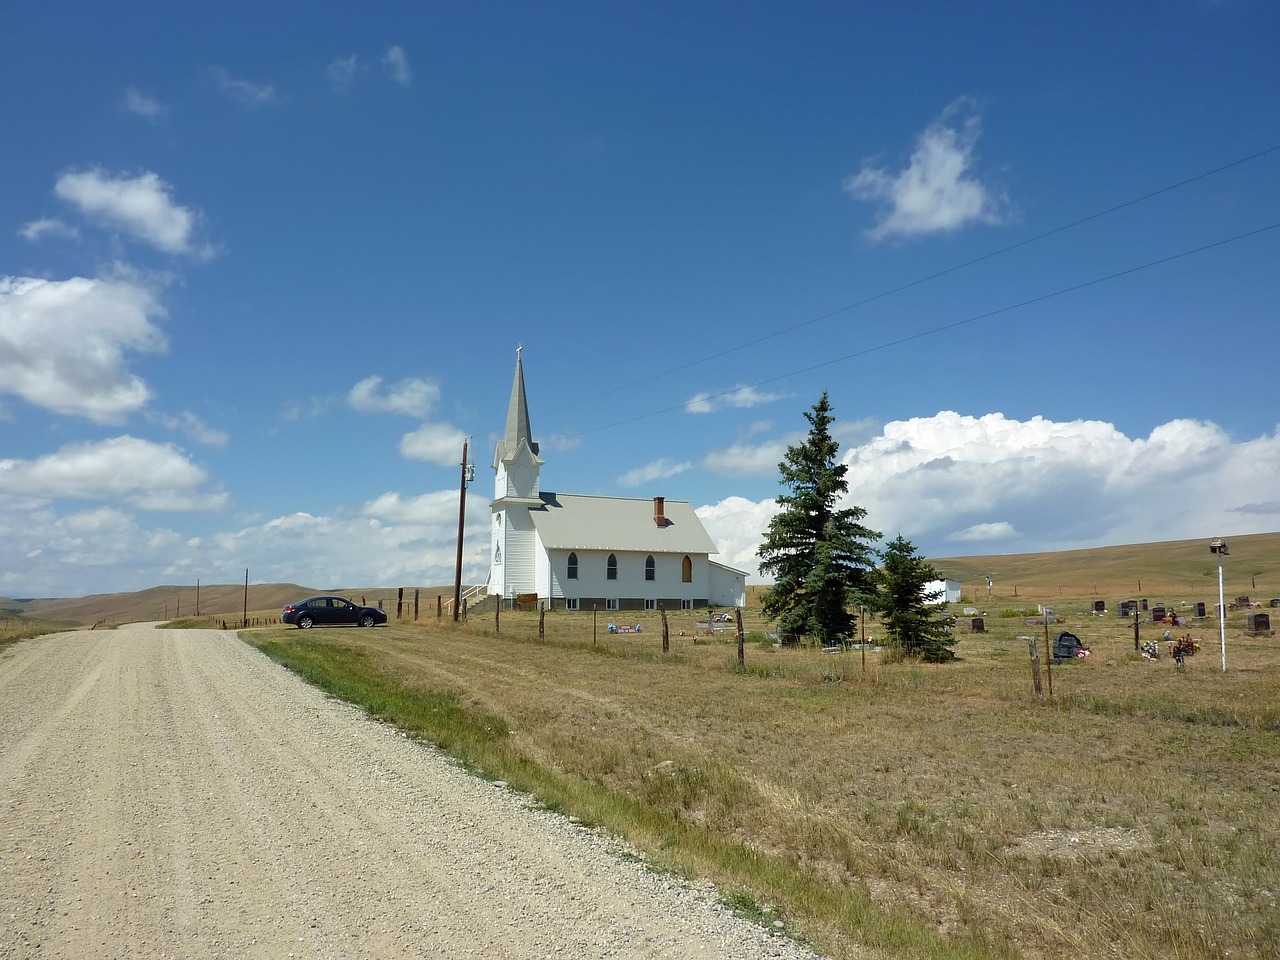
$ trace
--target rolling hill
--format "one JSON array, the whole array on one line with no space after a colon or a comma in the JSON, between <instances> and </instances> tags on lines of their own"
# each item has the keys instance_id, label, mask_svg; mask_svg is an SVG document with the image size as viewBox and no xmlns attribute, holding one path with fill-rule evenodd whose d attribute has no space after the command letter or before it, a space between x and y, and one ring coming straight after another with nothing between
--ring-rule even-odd
<instances>
[{"instance_id":1,"label":"rolling hill","mask_svg":"<svg viewBox=\"0 0 1280 960\"><path fill-rule=\"evenodd\" d=\"M941 575L962 582L964 603L988 604L986 576L994 581L989 601L1032 604L1062 597L1106 599L1110 605L1119 599L1145 597L1176 602L1217 601L1217 558L1210 553L1207 540L1198 539L1043 553L929 558ZM99 622L169 619L196 613L196 587L168 585L131 593L104 594L78 598L0 599L0 614L90 625ZM1224 564L1225 592L1229 598L1244 594L1264 602L1280 597L1280 532L1229 537L1230 552ZM273 610L301 598L326 591L293 584L251 584L248 589L249 611ZM245 609L244 584L202 585L199 596L200 613L232 616ZM331 591L393 610L398 596L396 587L362 587ZM419 588L423 610L434 610L436 594L452 597L452 585ZM748 588L748 604L757 605L764 586L754 585ZM406 588L406 603L412 603L412 588Z\"/></svg>"}]
</instances>

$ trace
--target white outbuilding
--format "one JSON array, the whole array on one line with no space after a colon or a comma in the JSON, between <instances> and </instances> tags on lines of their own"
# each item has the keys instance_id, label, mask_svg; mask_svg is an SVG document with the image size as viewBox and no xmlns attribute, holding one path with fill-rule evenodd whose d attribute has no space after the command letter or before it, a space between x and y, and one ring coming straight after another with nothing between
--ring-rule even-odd
<instances>
[{"instance_id":1,"label":"white outbuilding","mask_svg":"<svg viewBox=\"0 0 1280 960\"><path fill-rule=\"evenodd\" d=\"M941 579L928 582L924 585L924 593L927 598L932 598L933 602L956 603L961 602L961 592L962 586L960 581L952 579Z\"/></svg>"},{"instance_id":2,"label":"white outbuilding","mask_svg":"<svg viewBox=\"0 0 1280 960\"><path fill-rule=\"evenodd\" d=\"M656 497L640 499L555 493L540 489L540 472L544 462L532 434L519 348L504 434L494 453L495 497L491 504L492 559L487 587L490 594L509 599L533 599L551 609L586 610L688 610L713 605L738 607L745 603L745 572L710 560L719 551L689 502Z\"/></svg>"}]
</instances>

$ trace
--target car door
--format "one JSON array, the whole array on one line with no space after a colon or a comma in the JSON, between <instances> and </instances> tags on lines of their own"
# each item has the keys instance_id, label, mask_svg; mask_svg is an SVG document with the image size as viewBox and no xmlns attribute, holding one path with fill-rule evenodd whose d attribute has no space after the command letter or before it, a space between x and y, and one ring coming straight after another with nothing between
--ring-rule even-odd
<instances>
[{"instance_id":1,"label":"car door","mask_svg":"<svg viewBox=\"0 0 1280 960\"><path fill-rule=\"evenodd\" d=\"M329 622L336 624L356 624L359 608L344 599L336 598L329 598L331 619Z\"/></svg>"},{"instance_id":2,"label":"car door","mask_svg":"<svg viewBox=\"0 0 1280 960\"><path fill-rule=\"evenodd\" d=\"M332 623L332 613L329 603L328 598L317 598L307 603L307 611L311 616L314 623L322 625Z\"/></svg>"}]
</instances>

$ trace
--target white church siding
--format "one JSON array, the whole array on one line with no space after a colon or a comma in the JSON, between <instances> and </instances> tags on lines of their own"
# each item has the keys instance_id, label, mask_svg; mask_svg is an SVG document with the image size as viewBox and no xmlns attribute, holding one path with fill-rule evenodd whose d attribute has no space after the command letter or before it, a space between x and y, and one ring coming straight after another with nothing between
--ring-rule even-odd
<instances>
[{"instance_id":1,"label":"white church siding","mask_svg":"<svg viewBox=\"0 0 1280 960\"><path fill-rule=\"evenodd\" d=\"M518 508L504 511L503 528L505 532L505 541L502 586L502 596L514 597L522 593L538 592L536 586L536 548L537 535L526 509Z\"/></svg>"},{"instance_id":2,"label":"white church siding","mask_svg":"<svg viewBox=\"0 0 1280 960\"><path fill-rule=\"evenodd\" d=\"M520 498L537 497L539 485L538 470L533 457L527 454L517 458L508 465L508 470L504 471L505 489L499 492L499 498Z\"/></svg>"},{"instance_id":3,"label":"white church siding","mask_svg":"<svg viewBox=\"0 0 1280 960\"><path fill-rule=\"evenodd\" d=\"M696 606L705 606L710 598L707 580L703 573L707 567L705 556L690 555L693 577L689 583L681 581L683 555L666 555L624 550L548 549L551 592L543 595L549 599L553 608L563 609L567 599L578 599L580 609L591 609L593 604L604 610L608 601L617 600L619 609L644 609L646 600L665 609L679 609L685 600ZM568 577L569 554L576 554L578 575L574 580ZM612 555L617 559L617 580L608 580L608 559ZM645 580L645 562L649 556L654 556L654 580Z\"/></svg>"},{"instance_id":4,"label":"white church siding","mask_svg":"<svg viewBox=\"0 0 1280 960\"><path fill-rule=\"evenodd\" d=\"M716 605L740 607L745 605L746 600L745 581L747 576L746 572L712 561L708 564L710 579L709 593L711 602Z\"/></svg>"}]
</instances>

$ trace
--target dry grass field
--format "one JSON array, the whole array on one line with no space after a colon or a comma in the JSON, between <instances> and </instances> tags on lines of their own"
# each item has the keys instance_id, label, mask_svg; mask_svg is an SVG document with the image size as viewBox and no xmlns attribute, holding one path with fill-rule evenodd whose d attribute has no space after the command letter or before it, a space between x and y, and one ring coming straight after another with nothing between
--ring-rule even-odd
<instances>
[{"instance_id":1,"label":"dry grass field","mask_svg":"<svg viewBox=\"0 0 1280 960\"><path fill-rule=\"evenodd\" d=\"M1244 610L1229 613L1227 672L1222 672L1216 620L1217 567L1203 540L1048 554L935 560L940 573L965 582L963 603L986 611L984 634L958 627L957 662L940 666L897 662L885 651L776 650L764 637L756 587L748 592L744 667L729 634L695 639L692 614L670 615L671 650L663 654L657 614L612 614L641 633L608 634L606 613L549 613L540 639L537 613L474 614L463 626L435 620L434 588L424 588L420 619L373 630L250 629L243 636L310 680L447 750L481 773L527 791L547 805L624 836L656 867L714 880L738 908L784 924L832 957L1280 958L1280 639L1244 636ZM87 624L193 613L194 587L166 588L70 601L2 601L8 612ZM1131 622L1113 616L1119 599L1172 603L1185 613L1205 601L1212 619L1192 623L1203 649L1182 668L1135 654ZM1230 539L1225 595L1280 598L1280 533ZM1046 670L1043 698L1033 692L1027 634L1045 648L1044 628L1024 622L1038 604L1049 604L1093 650L1089 659ZM250 618L272 623L281 604L313 591L292 584L250 587ZM238 617L243 586L204 587L201 608ZM0 639L39 633L39 623L0 620ZM394 587L345 592L394 609ZM1142 639L1159 639L1166 627L1144 621ZM1099 599L1111 610L1105 617L1090 614Z\"/></svg>"},{"instance_id":2,"label":"dry grass field","mask_svg":"<svg viewBox=\"0 0 1280 960\"><path fill-rule=\"evenodd\" d=\"M1280 934L1280 652L1276 638L1244 637L1242 613L1231 613L1226 674L1221 669L1215 621L1195 624L1204 648L1180 671L1166 655L1153 663L1134 653L1131 621L1092 616L1090 595L1052 599L1056 610L1093 650L1088 660L1052 668L1052 696L1034 697L1026 633L1044 640L1043 630L988 606L987 634L960 633L957 663L934 666L895 662L879 653L779 650L763 642L758 612L748 609L744 668L728 635L694 640L690 615L671 616L671 652L663 655L657 615L612 615L643 626L640 634L608 635L605 614L549 614L539 641L536 614L474 615L467 625L401 624L375 630L250 631L249 640L329 689L443 746L486 775L506 780L567 813L628 836L654 865L717 881L740 906L776 916L834 957L1276 957ZM1147 622L1143 638L1162 636L1164 628Z\"/></svg>"}]
</instances>

